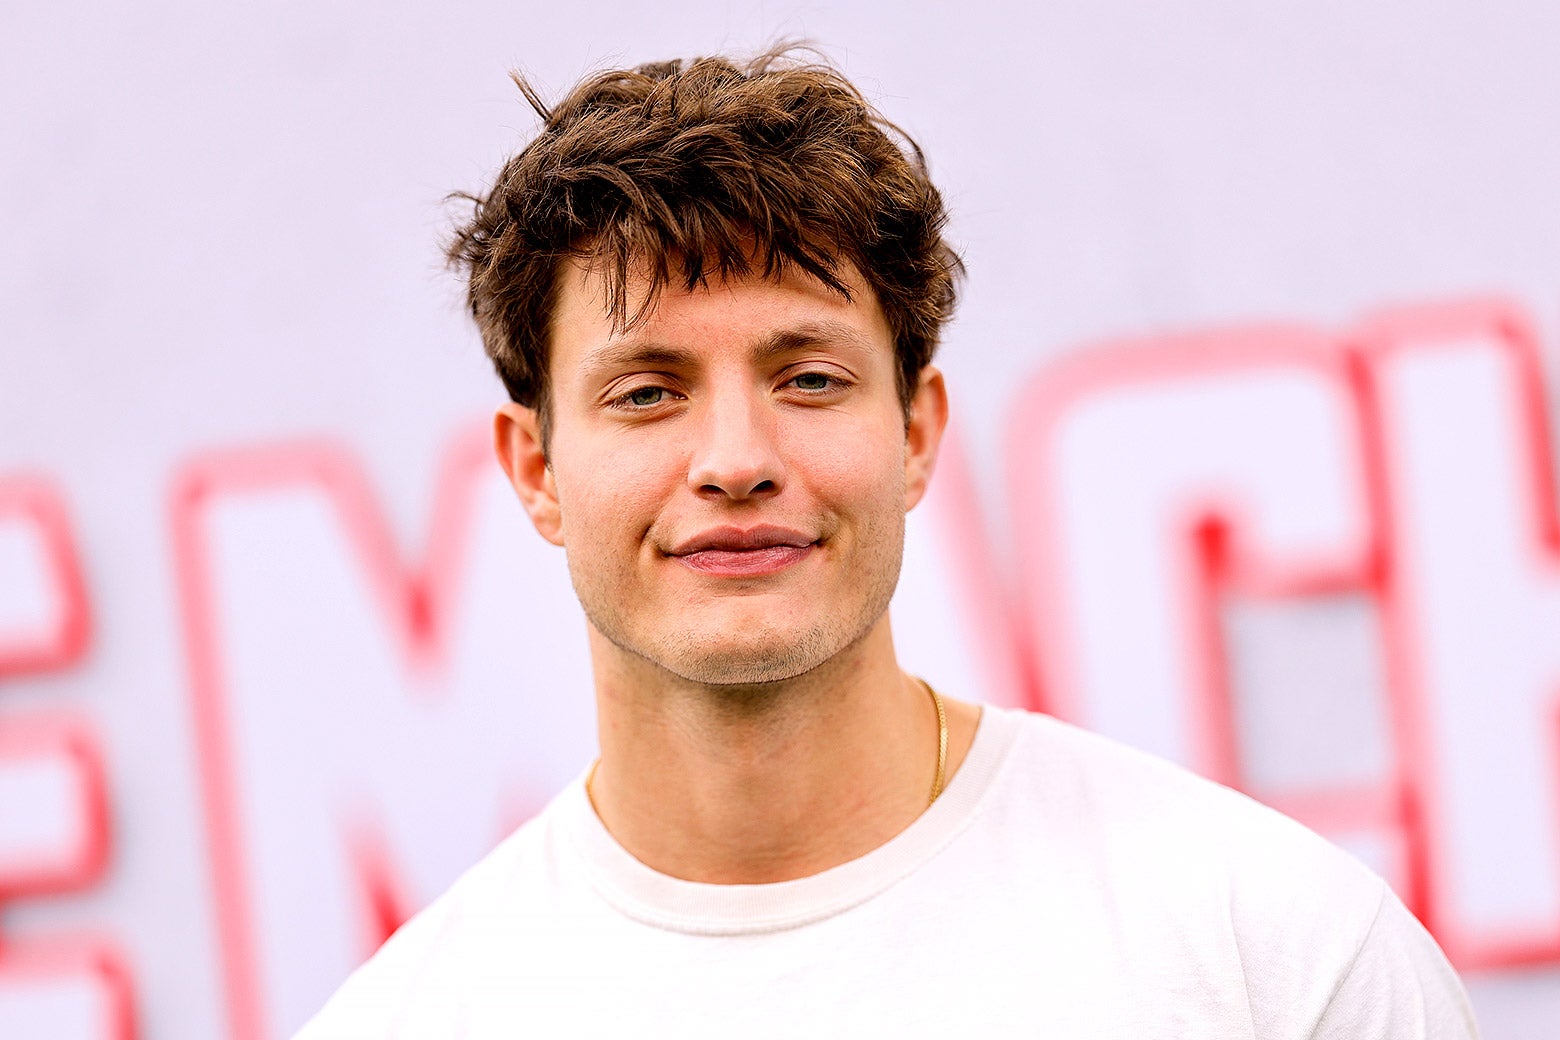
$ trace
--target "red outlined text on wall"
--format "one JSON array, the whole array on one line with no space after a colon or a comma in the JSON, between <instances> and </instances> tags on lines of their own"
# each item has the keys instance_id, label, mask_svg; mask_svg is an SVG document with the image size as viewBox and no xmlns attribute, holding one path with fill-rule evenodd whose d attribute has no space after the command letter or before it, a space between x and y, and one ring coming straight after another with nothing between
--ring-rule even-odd
<instances>
[{"instance_id":1,"label":"red outlined text on wall","mask_svg":"<svg viewBox=\"0 0 1560 1040\"><path fill-rule=\"evenodd\" d=\"M0 802L8 805L6 825L0 832L0 904L81 891L97 884L108 862L110 839L105 772L98 740L89 723L65 710L14 712L0 707ZM67 1040L130 1040L135 1034L133 991L129 972L114 943L102 935L49 931L39 934L0 933L0 1033L19 1036L46 1021L49 1034ZM9 682L74 667L90 642L90 611L78 555L62 500L50 483L35 477L0 478L0 523L33 547L25 570L39 587L6 590L20 602L36 605L41 615L0 634L0 697Z\"/></svg>"},{"instance_id":2,"label":"red outlined text on wall","mask_svg":"<svg viewBox=\"0 0 1560 1040\"><path fill-rule=\"evenodd\" d=\"M174 487L171 520L205 815L230 1028L234 1040L261 1040L271 1034L261 976L249 860L236 777L221 633L215 629L217 613L206 522L207 511L222 498L281 487L317 487L335 511L395 640L411 668L428 669L440 663L447 646L449 596L463 559L470 497L464 487L473 469L487 459L479 440L465 437L444 470L424 560L413 565L404 559L362 471L348 454L329 444L306 444L237 451L205 457L187 467ZM376 856L373 871L388 889L401 887L388 880L389 866Z\"/></svg>"},{"instance_id":3,"label":"red outlined text on wall","mask_svg":"<svg viewBox=\"0 0 1560 1040\"><path fill-rule=\"evenodd\" d=\"M1459 967L1490 968L1560 960L1560 525L1537 335L1521 309L1503 300L1480 300L1383 312L1364 323L1359 338L1371 457L1387 551L1380 594L1395 727L1422 819L1421 871L1429 883L1418 911ZM1516 894L1517 906L1497 901L1507 892Z\"/></svg>"},{"instance_id":4,"label":"red outlined text on wall","mask_svg":"<svg viewBox=\"0 0 1560 1040\"><path fill-rule=\"evenodd\" d=\"M307 1009L309 986L277 952L276 914L259 909L277 887L257 863L280 846L252 815L255 798L265 795L243 749L253 743L254 701L244 699L246 676L234 671L240 633L223 626L234 550L221 534L224 515L282 496L308 502L332 533L331 548L299 551L345 552L344 568L318 581L362 585L372 617L404 676L383 695L401 699L400 724L381 716L371 721L398 731L398 739L417 743L428 735L417 729L472 703L444 695L469 651L460 649L480 617L461 613L475 575L464 565L477 522L491 523L492 514L479 508L500 476L482 430L459 436L440 466L424 553L413 561L399 549L385 513L356 458L338 446L310 443L207 455L186 466L175 486L172 508L174 555L181 601L225 985L231 1033L242 1040L271 1036ZM390 851L416 839L393 840L400 821L369 783L362 787L348 776L342 788L315 791L324 822L306 840L331 846L328 858L346 887L331 898L359 900L353 957L364 957L417 902L415 894L434 894L407 877ZM493 827L509 823L516 808L540 804L522 774L494 780L503 790L472 793L495 800ZM508 494L505 524L524 518ZM513 728L491 717L484 719L484 733ZM334 687L337 712L353 692ZM508 696L498 675L485 685ZM411 787L385 797L420 797ZM345 681L357 687L368 681L353 673ZM353 644L343 653L376 653ZM464 773L468 764L457 757L451 764ZM562 555L538 542L542 553ZM380 756L401 754L382 747Z\"/></svg>"},{"instance_id":5,"label":"red outlined text on wall","mask_svg":"<svg viewBox=\"0 0 1560 1040\"><path fill-rule=\"evenodd\" d=\"M1360 410L1348 357L1335 339L1309 330L1279 326L1150 339L1088 350L1039 372L1010 431L1009 454L1016 547L1024 589L1023 626L1037 651L1052 712L1090 726L1104 696L1124 696L1140 711L1144 687L1088 673L1079 655L1110 640L1126 646L1156 633L1165 655L1154 670L1173 705L1161 711L1171 729L1159 750L1222 782L1249 791L1326 833L1378 831L1398 844L1413 843L1401 772L1395 765L1375 782L1348 781L1303 789L1256 790L1241 756L1219 609L1226 595L1273 601L1345 592L1376 593L1380 553L1361 454ZM1091 513L1087 499L1095 495L1141 530L1137 573L1077 579L1115 598L1092 608L1075 600L1081 590L1069 571L1089 564L1088 541L1068 543L1068 528L1112 519ZM1294 500L1335 514L1312 531L1284 532L1273 516ZM1414 873L1405 862L1394 872L1411 903ZM1135 493L1128 506L1108 496L1112 479ZM1126 546L1112 545L1099 558L1114 568ZM1162 487L1152 487L1157 465L1166 469ZM1100 628L1090 643L1077 626ZM1211 424L1202 434L1186 432L1197 423Z\"/></svg>"},{"instance_id":6,"label":"red outlined text on wall","mask_svg":"<svg viewBox=\"0 0 1560 1040\"><path fill-rule=\"evenodd\" d=\"M44 586L42 599L49 604L45 615L19 632L0 630L0 681L12 676L61 670L75 663L83 654L90 639L91 619L79 558L61 497L49 482L36 476L0 477L0 525L12 526L30 534L35 550L37 580Z\"/></svg>"}]
</instances>

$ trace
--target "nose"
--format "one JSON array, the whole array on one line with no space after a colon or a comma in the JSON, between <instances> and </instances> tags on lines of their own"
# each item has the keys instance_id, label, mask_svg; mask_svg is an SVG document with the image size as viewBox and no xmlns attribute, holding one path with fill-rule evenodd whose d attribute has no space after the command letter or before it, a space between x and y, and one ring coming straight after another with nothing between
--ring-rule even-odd
<instances>
[{"instance_id":1,"label":"nose","mask_svg":"<svg viewBox=\"0 0 1560 1040\"><path fill-rule=\"evenodd\" d=\"M776 494L782 486L783 468L775 440L775 417L770 409L752 393L733 389L708 398L704 421L698 425L689 470L689 484L700 497L744 500Z\"/></svg>"}]
</instances>

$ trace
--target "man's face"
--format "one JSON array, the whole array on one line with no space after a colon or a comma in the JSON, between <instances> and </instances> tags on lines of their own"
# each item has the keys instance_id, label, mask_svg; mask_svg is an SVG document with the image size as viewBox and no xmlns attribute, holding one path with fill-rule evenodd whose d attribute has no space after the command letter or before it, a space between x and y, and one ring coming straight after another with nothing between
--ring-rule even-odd
<instances>
[{"instance_id":1,"label":"man's face","mask_svg":"<svg viewBox=\"0 0 1560 1040\"><path fill-rule=\"evenodd\" d=\"M545 473L538 473L540 514L509 457L505 460L542 533L565 547L573 584L591 624L614 646L689 680L717 684L767 682L803 674L852 645L885 617L901 562L905 512L923 492L945 411L940 378L930 369L922 378L908 435L895 381L896 359L892 335L874 295L853 271L851 301L798 272L779 279L739 279L688 292L667 289L648 320L626 332L615 332L604 309L602 280L575 265L562 272L550 347L552 426Z\"/></svg>"}]
</instances>

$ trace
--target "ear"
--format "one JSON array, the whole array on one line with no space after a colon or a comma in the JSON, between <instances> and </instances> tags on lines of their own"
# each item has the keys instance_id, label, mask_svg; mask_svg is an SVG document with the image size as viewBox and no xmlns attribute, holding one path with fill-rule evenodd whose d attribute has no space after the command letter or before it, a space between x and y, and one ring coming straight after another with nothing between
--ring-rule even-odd
<instances>
[{"instance_id":1,"label":"ear","mask_svg":"<svg viewBox=\"0 0 1560 1040\"><path fill-rule=\"evenodd\" d=\"M536 409L509 402L500 407L494 416L494 446L499 462L538 532L548 541L560 547L564 544L561 515L554 478L546 457L540 430L540 418Z\"/></svg>"},{"instance_id":2,"label":"ear","mask_svg":"<svg viewBox=\"0 0 1560 1040\"><path fill-rule=\"evenodd\" d=\"M932 474L948 416L948 400L943 376L938 369L929 365L921 370L916 392L911 402L909 421L906 429L905 476L906 511L914 508L924 495Z\"/></svg>"}]
</instances>

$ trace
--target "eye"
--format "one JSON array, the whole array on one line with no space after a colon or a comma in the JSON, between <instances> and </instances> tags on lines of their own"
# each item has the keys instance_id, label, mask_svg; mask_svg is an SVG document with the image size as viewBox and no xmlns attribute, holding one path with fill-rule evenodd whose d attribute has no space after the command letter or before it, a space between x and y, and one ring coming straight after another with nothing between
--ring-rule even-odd
<instances>
[{"instance_id":1,"label":"eye","mask_svg":"<svg viewBox=\"0 0 1560 1040\"><path fill-rule=\"evenodd\" d=\"M835 380L830 375L820 372L807 372L794 377L791 381L798 389L806 391L821 391L830 389Z\"/></svg>"},{"instance_id":2,"label":"eye","mask_svg":"<svg viewBox=\"0 0 1560 1040\"><path fill-rule=\"evenodd\" d=\"M649 407L661 402L665 393L663 388L656 386L643 386L630 391L620 399L625 403L637 407Z\"/></svg>"}]
</instances>

